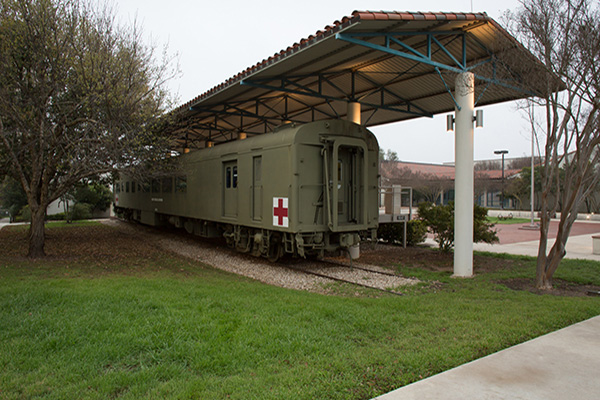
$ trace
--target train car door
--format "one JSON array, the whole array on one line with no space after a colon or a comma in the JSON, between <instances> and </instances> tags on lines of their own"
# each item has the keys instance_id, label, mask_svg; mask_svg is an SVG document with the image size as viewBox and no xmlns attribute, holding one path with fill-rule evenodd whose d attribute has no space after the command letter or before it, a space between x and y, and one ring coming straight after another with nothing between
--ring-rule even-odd
<instances>
[{"instance_id":1,"label":"train car door","mask_svg":"<svg viewBox=\"0 0 600 400\"><path fill-rule=\"evenodd\" d=\"M354 224L358 223L360 204L360 197L359 190L361 186L360 179L362 175L360 169L362 165L360 161L362 155L356 147L342 146L339 149L336 169L337 175L337 189L338 193L337 198L338 202L337 205L338 223L343 225L348 224Z\"/></svg>"},{"instance_id":2,"label":"train car door","mask_svg":"<svg viewBox=\"0 0 600 400\"><path fill-rule=\"evenodd\" d=\"M363 140L356 138L337 136L328 140L331 146L326 145L323 152L325 190L326 216L330 229L335 232L341 232L356 229L357 225L365 225L368 218L366 205L368 192L367 180L367 147Z\"/></svg>"},{"instance_id":3,"label":"train car door","mask_svg":"<svg viewBox=\"0 0 600 400\"><path fill-rule=\"evenodd\" d=\"M237 217L238 207L237 190L238 182L238 172L237 161L229 161L223 163L223 217Z\"/></svg>"}]
</instances>

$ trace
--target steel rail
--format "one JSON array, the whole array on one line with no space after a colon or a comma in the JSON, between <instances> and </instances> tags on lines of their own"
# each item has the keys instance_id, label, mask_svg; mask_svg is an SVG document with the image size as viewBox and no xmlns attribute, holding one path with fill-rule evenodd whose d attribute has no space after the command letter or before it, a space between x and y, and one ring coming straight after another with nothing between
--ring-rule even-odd
<instances>
[{"instance_id":1,"label":"steel rail","mask_svg":"<svg viewBox=\"0 0 600 400\"><path fill-rule=\"evenodd\" d=\"M395 295L400 296L404 296L404 294L400 292L397 292L376 287L367 285L352 281L320 273L291 266L285 265L283 267L299 272L324 278L329 279L340 282L355 285L362 287L379 291L386 293ZM372 270L371 272L379 273L381 272ZM319 262L323 262L321 259ZM347 267L347 265L341 265ZM396 274L392 276L397 276Z\"/></svg>"}]
</instances>

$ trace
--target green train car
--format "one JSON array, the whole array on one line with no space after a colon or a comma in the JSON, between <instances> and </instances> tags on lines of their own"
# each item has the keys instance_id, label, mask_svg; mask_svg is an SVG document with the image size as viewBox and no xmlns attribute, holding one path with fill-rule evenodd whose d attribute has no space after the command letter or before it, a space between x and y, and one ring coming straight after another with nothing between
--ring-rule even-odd
<instances>
[{"instance_id":1,"label":"green train car","mask_svg":"<svg viewBox=\"0 0 600 400\"><path fill-rule=\"evenodd\" d=\"M378 166L379 148L375 136L364 127L342 120L307 123L303 125L287 124L270 133L222 144L182 155L182 173L178 176L166 177L143 183L122 177L114 186L116 212L128 219L155 226L169 224L186 229L190 233L206 237L224 237L229 246L241 251L275 260L285 254L303 257L349 248L359 242L360 236L375 238L378 224Z\"/></svg>"}]
</instances>

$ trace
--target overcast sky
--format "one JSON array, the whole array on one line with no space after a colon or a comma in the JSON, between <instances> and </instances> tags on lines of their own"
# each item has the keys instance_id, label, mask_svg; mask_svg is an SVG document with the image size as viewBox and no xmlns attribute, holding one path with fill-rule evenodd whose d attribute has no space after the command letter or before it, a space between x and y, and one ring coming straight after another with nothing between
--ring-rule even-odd
<instances>
[{"instance_id":1,"label":"overcast sky","mask_svg":"<svg viewBox=\"0 0 600 400\"><path fill-rule=\"evenodd\" d=\"M308 36L357 10L476 12L484 11L498 22L506 10L518 7L518 0L423 0L416 2L399 1L309 0L299 1L272 0L238 1L226 0L214 1L170 0L114 0L118 16L124 24L135 20L143 26L147 39L160 44L168 44L170 53L178 53L182 76L170 82L169 87L179 96L179 103L187 102L247 68ZM445 115L439 115L431 119L427 118L372 128L382 148L396 151L401 160L408 161L440 163L454 161L454 135L445 130ZM531 156L531 137L525 116L513 102L483 108L485 126L475 130L475 159L495 159L494 150L505 149L509 151L508 157Z\"/></svg>"}]
</instances>

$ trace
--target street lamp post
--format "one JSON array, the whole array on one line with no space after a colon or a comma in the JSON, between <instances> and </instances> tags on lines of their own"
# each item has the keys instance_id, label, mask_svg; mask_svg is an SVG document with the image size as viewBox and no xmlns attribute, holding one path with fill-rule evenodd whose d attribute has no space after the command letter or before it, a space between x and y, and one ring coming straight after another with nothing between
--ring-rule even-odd
<instances>
[{"instance_id":1,"label":"street lamp post","mask_svg":"<svg viewBox=\"0 0 600 400\"><path fill-rule=\"evenodd\" d=\"M504 209L504 157L508 152L508 150L498 150L494 151L494 154L500 154L502 157L502 172L501 201L501 209Z\"/></svg>"}]
</instances>

